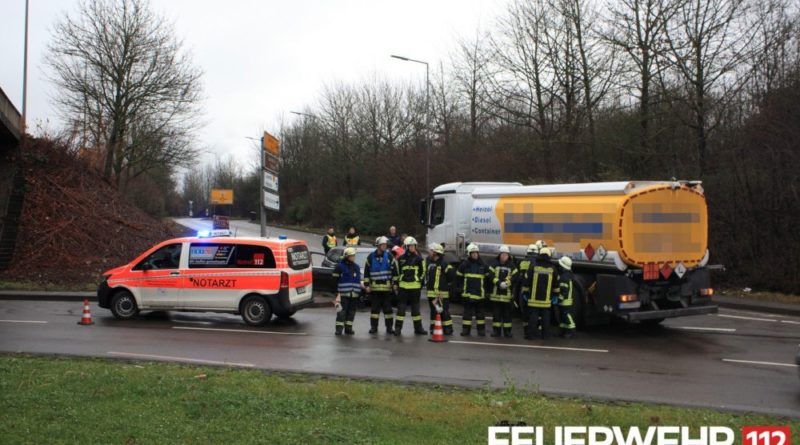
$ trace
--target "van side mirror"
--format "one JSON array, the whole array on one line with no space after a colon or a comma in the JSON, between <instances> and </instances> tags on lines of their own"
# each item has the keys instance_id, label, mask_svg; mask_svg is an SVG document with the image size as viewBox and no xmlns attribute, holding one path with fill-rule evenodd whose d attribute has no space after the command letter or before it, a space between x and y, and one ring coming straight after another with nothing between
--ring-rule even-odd
<instances>
[{"instance_id":1,"label":"van side mirror","mask_svg":"<svg viewBox=\"0 0 800 445\"><path fill-rule=\"evenodd\" d=\"M421 199L419 203L419 213L420 223L425 226L429 225L428 224L428 217L427 213L428 205L428 200L426 199Z\"/></svg>"},{"instance_id":2,"label":"van side mirror","mask_svg":"<svg viewBox=\"0 0 800 445\"><path fill-rule=\"evenodd\" d=\"M153 265L152 264L148 262L144 262L141 266L140 270L145 271L151 270L153 269Z\"/></svg>"}]
</instances>

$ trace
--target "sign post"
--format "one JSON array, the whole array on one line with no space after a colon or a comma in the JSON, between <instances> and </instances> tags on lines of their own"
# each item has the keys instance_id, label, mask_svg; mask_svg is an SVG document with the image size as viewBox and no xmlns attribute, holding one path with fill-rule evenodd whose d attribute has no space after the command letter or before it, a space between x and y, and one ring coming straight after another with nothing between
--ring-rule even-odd
<instances>
[{"instance_id":1,"label":"sign post","mask_svg":"<svg viewBox=\"0 0 800 445\"><path fill-rule=\"evenodd\" d=\"M266 237L266 209L280 211L279 187L278 174L280 155L280 145L279 140L265 131L262 138L261 169L262 176L260 187L261 233L261 237Z\"/></svg>"}]
</instances>

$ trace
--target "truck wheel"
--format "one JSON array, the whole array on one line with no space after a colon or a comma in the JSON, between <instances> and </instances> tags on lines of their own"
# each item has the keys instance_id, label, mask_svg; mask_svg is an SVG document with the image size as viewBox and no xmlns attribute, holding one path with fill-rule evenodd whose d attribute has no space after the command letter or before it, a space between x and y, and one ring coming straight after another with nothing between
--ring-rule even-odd
<instances>
[{"instance_id":1,"label":"truck wheel","mask_svg":"<svg viewBox=\"0 0 800 445\"><path fill-rule=\"evenodd\" d=\"M134 318L138 315L139 310L134 297L130 291L126 290L120 290L114 294L111 300L110 309L115 318L122 320L128 320Z\"/></svg>"},{"instance_id":2,"label":"truck wheel","mask_svg":"<svg viewBox=\"0 0 800 445\"><path fill-rule=\"evenodd\" d=\"M266 299L260 296L252 295L253 296L246 297L241 306L241 315L243 319L248 325L255 326L261 326L269 322L272 316L272 310Z\"/></svg>"}]
</instances>

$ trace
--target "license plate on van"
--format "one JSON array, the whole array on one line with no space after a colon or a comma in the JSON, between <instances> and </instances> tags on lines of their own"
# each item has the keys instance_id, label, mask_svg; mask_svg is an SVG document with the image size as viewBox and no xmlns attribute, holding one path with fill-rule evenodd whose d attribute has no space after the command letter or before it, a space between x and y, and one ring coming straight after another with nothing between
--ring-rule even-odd
<instances>
[{"instance_id":1,"label":"license plate on van","mask_svg":"<svg viewBox=\"0 0 800 445\"><path fill-rule=\"evenodd\" d=\"M298 295L299 294L304 294L306 291L306 287L300 287L296 289Z\"/></svg>"}]
</instances>

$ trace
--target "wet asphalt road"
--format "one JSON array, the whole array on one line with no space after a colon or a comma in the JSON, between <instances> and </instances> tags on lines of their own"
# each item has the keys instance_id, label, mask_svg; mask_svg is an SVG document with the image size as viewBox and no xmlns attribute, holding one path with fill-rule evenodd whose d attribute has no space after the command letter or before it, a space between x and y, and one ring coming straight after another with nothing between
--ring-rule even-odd
<instances>
[{"instance_id":1,"label":"wet asphalt road","mask_svg":"<svg viewBox=\"0 0 800 445\"><path fill-rule=\"evenodd\" d=\"M580 333L572 340L554 338L547 341L524 341L517 325L513 340L454 336L448 344L433 343L411 334L411 326L406 326L402 338L368 334L369 315L360 311L355 322L356 336L334 337L334 309L322 308L301 310L288 322L275 321L264 328L250 328L236 315L205 313L145 313L138 319L124 322L114 319L109 311L92 305L95 326L77 326L83 306L73 302L33 302L12 300L0 302L0 352L55 353L89 356L215 364L427 383L501 387L511 383L554 394L724 408L739 411L754 411L800 418L800 381L794 359L800 340L800 319L722 309L719 314L669 320L661 327L607 326Z\"/></svg>"}]
</instances>

